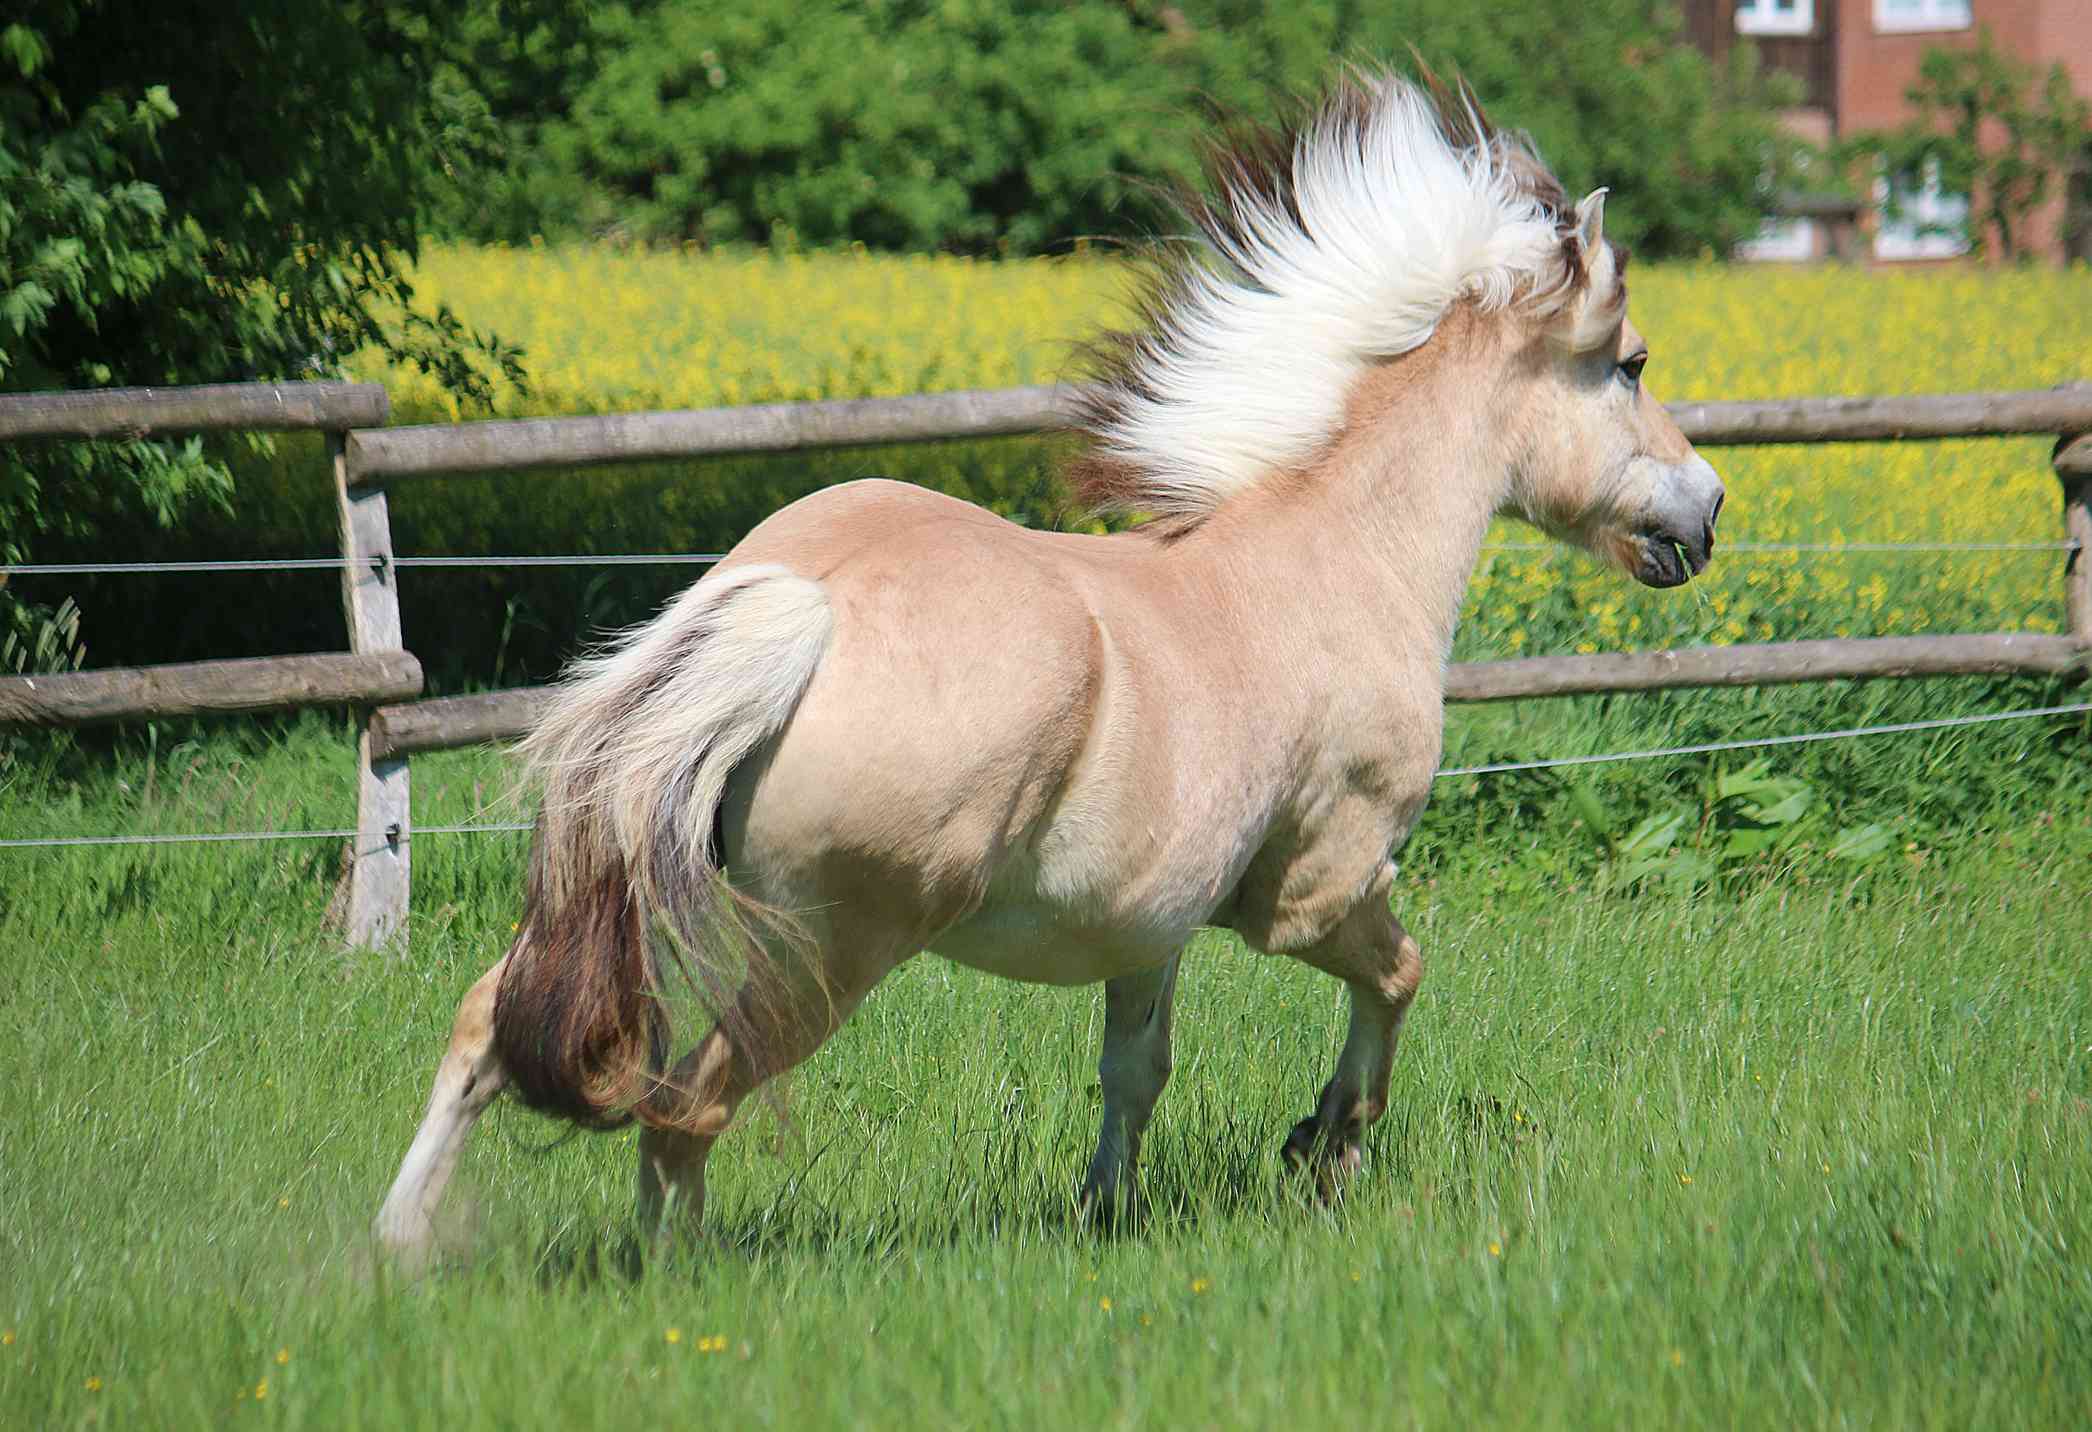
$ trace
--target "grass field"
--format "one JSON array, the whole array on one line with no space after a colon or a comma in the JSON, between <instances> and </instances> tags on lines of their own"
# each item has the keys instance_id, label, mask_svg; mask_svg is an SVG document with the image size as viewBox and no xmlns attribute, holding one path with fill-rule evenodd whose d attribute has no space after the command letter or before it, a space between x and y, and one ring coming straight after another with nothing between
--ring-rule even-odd
<instances>
[{"instance_id":1,"label":"grass field","mask_svg":"<svg viewBox=\"0 0 2092 1432\"><path fill-rule=\"evenodd\" d=\"M1157 1217L1136 1236L1101 1240L1070 1223L1069 1198L1094 1133L1098 994L1021 988L923 959L896 975L792 1085L790 1124L760 1113L713 1160L712 1222L723 1246L634 1271L626 1257L631 1135L574 1137L503 1104L483 1126L460 1175L452 1267L415 1287L375 1270L363 1232L415 1122L457 996L504 941L515 912L520 837L426 838L416 844L417 942L410 960L343 962L322 926L337 853L314 844L5 853L0 936L11 966L0 996L0 1426L244 1425L481 1427L603 1425L1310 1425L2083 1426L2092 1407L2092 959L2088 867L2051 837L2084 819L2082 802L1977 849L1877 863L1843 881L1776 879L1603 898L1417 878L1400 902L1433 961L1362 1183L1334 1214L1305 1203L1281 1175L1275 1148L1328 1070L1343 1013L1332 982L1211 937L1188 960L1175 1074L1146 1161ZM238 728L168 749L14 759L0 800L44 829L311 828L341 819L347 776L339 730L314 718L272 735ZM502 779L496 756L463 752L415 765L423 821L471 816Z\"/></svg>"},{"instance_id":2,"label":"grass field","mask_svg":"<svg viewBox=\"0 0 2092 1432\"><path fill-rule=\"evenodd\" d=\"M1003 985L926 959L903 969L794 1083L789 1122L761 1113L712 1162L714 1248L635 1270L627 1254L631 1136L577 1137L500 1105L465 1158L447 1271L407 1287L375 1268L363 1233L415 1123L458 996L504 944L517 912L521 836L417 839L412 956L344 963L325 924L340 854L329 842L0 852L0 1081L0 1426L870 1424L2084 1426L2092 1417L2092 721L2083 716L1780 749L1768 768L1807 813L1766 846L1730 787L1745 756L1447 780L1406 853L1397 906L1433 960L1363 1181L1339 1211L1313 1208L1281 1176L1275 1150L1329 1070L1344 1011L1331 982L1209 937L1187 963L1175 1076L1148 1147L1152 1224L1113 1240L1074 1227L1068 1202L1094 1136L1099 995ZM1124 275L1109 264L435 249L425 291L531 348L538 390L508 411L615 410L1049 380L1113 306ZM1673 398L2023 387L2092 376L2092 272L1901 275L1637 267L1635 312L1656 350L1649 381ZM1684 593L1641 593L1573 555L1489 554L1463 622L1459 655L2060 624L2058 554L1725 554ZM403 552L709 549L760 505L876 467L1023 508L1049 472L1045 447L1008 442L532 482L469 478L403 490L393 513ZM353 819L346 727L315 716L288 723L149 726L81 743L0 735L0 836L336 828ZM1729 541L2043 541L2058 536L2044 441L1722 452ZM1448 764L1622 750L2084 700L2067 681L2024 678L1670 693L1454 710ZM412 573L404 585L409 645L467 653L466 682L513 683L510 631L556 655L578 624L630 621L680 577ZM325 578L179 578L129 594L83 585L88 624L189 626L229 656L247 627L280 641L283 610L332 611ZM308 453L288 444L231 518L152 540L170 558L330 551L332 514ZM414 762L417 823L478 820L507 781L500 755L465 751ZM1630 880L1632 833L1669 821L1678 859ZM404 418L445 415L411 374L385 374Z\"/></svg>"}]
</instances>

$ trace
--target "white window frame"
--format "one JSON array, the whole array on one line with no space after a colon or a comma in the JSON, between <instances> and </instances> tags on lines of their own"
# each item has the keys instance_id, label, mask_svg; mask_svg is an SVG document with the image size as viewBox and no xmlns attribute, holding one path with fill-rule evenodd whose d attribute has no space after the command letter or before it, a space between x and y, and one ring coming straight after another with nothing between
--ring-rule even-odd
<instances>
[{"instance_id":1,"label":"white window frame","mask_svg":"<svg viewBox=\"0 0 2092 1432\"><path fill-rule=\"evenodd\" d=\"M1917 0L1917 11L1912 13L1892 8L1889 0L1872 0L1875 32L1887 34L1928 33L1968 30L1973 26L1973 0Z\"/></svg>"},{"instance_id":2,"label":"white window frame","mask_svg":"<svg viewBox=\"0 0 2092 1432\"><path fill-rule=\"evenodd\" d=\"M1735 257L1746 262L1798 263L1813 260L1818 256L1817 222L1811 218L1771 216L1765 219L1753 236L1736 245Z\"/></svg>"},{"instance_id":3,"label":"white window frame","mask_svg":"<svg viewBox=\"0 0 2092 1432\"><path fill-rule=\"evenodd\" d=\"M1774 9L1773 0L1737 0L1734 16L1736 32L1744 35L1781 36L1807 36L1814 32L1815 0L1794 0L1794 9L1786 14Z\"/></svg>"},{"instance_id":4,"label":"white window frame","mask_svg":"<svg viewBox=\"0 0 2092 1432\"><path fill-rule=\"evenodd\" d=\"M1938 161L1927 159L1922 169L1919 186L1908 207L1910 212L1906 218L1892 219L1890 213L1891 185L1887 175L1877 177L1874 188L1877 220L1872 252L1877 259L1894 261L1956 258L1968 253L1973 248L1968 228L1971 210L1969 195L1947 193L1940 185ZM1959 232L1920 232L1924 228L1951 224L1958 216Z\"/></svg>"}]
</instances>

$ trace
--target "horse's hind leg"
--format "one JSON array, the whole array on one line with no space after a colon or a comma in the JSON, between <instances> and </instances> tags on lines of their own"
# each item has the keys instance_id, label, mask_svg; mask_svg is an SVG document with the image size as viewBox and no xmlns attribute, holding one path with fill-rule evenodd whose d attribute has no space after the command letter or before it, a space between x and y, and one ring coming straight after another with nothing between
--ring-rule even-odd
<instances>
[{"instance_id":1,"label":"horse's hind leg","mask_svg":"<svg viewBox=\"0 0 2092 1432\"><path fill-rule=\"evenodd\" d=\"M641 1111L646 1124L639 1141L638 1210L642 1236L658 1241L679 1230L695 1231L703 1219L706 1166L713 1144L731 1123L742 1103L762 1085L805 1061L833 1034L896 960L867 960L813 970L818 958L775 961L769 975L744 985L730 1013L669 1073Z\"/></svg>"},{"instance_id":2,"label":"horse's hind leg","mask_svg":"<svg viewBox=\"0 0 2092 1432\"><path fill-rule=\"evenodd\" d=\"M1171 1039L1172 1006L1180 958L1176 955L1154 970L1109 980L1105 986L1106 1020L1099 1070L1104 1106L1098 1146L1083 1186L1081 1201L1087 1215L1107 1220L1134 1213L1137 1200L1137 1164L1142 1136L1172 1068Z\"/></svg>"},{"instance_id":3,"label":"horse's hind leg","mask_svg":"<svg viewBox=\"0 0 2092 1432\"><path fill-rule=\"evenodd\" d=\"M1331 1197L1361 1165L1364 1134L1385 1112L1393 1060L1402 1023L1423 976L1422 951L1387 908L1393 872L1391 864L1334 932L1298 957L1344 981L1350 992L1350 1025L1333 1075L1321 1093L1315 1112L1294 1127L1283 1150L1289 1163L1311 1167L1323 1197Z\"/></svg>"},{"instance_id":4,"label":"horse's hind leg","mask_svg":"<svg viewBox=\"0 0 2092 1432\"><path fill-rule=\"evenodd\" d=\"M375 1233L384 1247L411 1268L425 1262L434 1247L433 1217L471 1127L507 1081L493 1050L493 1012L505 956L480 977L463 999L455 1019L450 1045L438 1068L427 1111L376 1220Z\"/></svg>"}]
</instances>

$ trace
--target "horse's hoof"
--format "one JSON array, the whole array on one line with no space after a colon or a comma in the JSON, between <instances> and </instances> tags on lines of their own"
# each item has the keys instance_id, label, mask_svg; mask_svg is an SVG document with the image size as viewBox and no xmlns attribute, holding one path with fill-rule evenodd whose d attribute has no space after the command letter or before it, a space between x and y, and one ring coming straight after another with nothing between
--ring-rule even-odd
<instances>
[{"instance_id":1,"label":"horse's hoof","mask_svg":"<svg viewBox=\"0 0 2092 1432\"><path fill-rule=\"evenodd\" d=\"M1326 1206L1340 1202L1346 1187L1355 1178L1363 1163L1362 1148L1341 1134L1332 1134L1311 1117L1296 1124L1286 1140L1282 1154L1289 1171L1309 1173L1314 1178L1317 1201Z\"/></svg>"},{"instance_id":2,"label":"horse's hoof","mask_svg":"<svg viewBox=\"0 0 2092 1432\"><path fill-rule=\"evenodd\" d=\"M1077 1216L1081 1225L1100 1234L1110 1236L1131 1232L1145 1222L1147 1209L1137 1190L1106 1189L1093 1185L1086 1185L1078 1197Z\"/></svg>"},{"instance_id":3,"label":"horse's hoof","mask_svg":"<svg viewBox=\"0 0 2092 1432\"><path fill-rule=\"evenodd\" d=\"M417 1279L428 1273L437 1262L437 1240L433 1223L423 1219L418 1227L381 1219L373 1228L373 1236L380 1263L396 1274L409 1279Z\"/></svg>"},{"instance_id":4,"label":"horse's hoof","mask_svg":"<svg viewBox=\"0 0 2092 1432\"><path fill-rule=\"evenodd\" d=\"M1306 1167L1315 1160L1321 1139L1321 1126L1311 1117L1297 1123L1289 1133L1282 1150L1282 1155L1289 1169L1300 1169Z\"/></svg>"}]
</instances>

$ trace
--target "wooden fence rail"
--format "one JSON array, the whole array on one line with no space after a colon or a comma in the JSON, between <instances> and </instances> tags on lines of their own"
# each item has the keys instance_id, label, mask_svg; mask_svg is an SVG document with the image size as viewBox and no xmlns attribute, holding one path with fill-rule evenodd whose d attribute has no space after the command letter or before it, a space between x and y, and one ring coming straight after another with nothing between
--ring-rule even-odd
<instances>
[{"instance_id":1,"label":"wooden fence rail","mask_svg":"<svg viewBox=\"0 0 2092 1432\"><path fill-rule=\"evenodd\" d=\"M0 721L43 724L345 703L360 709L358 834L347 929L353 945L380 945L406 934L411 836L408 766L412 754L515 738L531 728L549 687L419 701L420 667L403 649L386 488L407 477L1008 436L1051 431L1069 424L1077 394L1066 388L1039 387L711 410L386 428L387 398L375 385L313 383L0 396L0 440L128 437L180 431L307 428L326 431L340 523L350 652L0 680ZM1809 641L1457 664L1448 671L1447 700L1469 702L1690 687L2018 672L2083 673L2092 656L2092 382L2039 390L1893 397L1825 398L1672 404L1671 411L1690 440L1709 446L2059 434L2053 464L2062 487L2065 536L2076 545L2064 567L2068 635L1984 634Z\"/></svg>"},{"instance_id":2,"label":"wooden fence rail","mask_svg":"<svg viewBox=\"0 0 2092 1432\"><path fill-rule=\"evenodd\" d=\"M74 725L128 718L259 712L344 703L400 701L419 695L424 685L419 662L404 650L363 655L341 653L241 659L44 675L0 677L0 722L43 726Z\"/></svg>"},{"instance_id":3,"label":"wooden fence rail","mask_svg":"<svg viewBox=\"0 0 2092 1432\"><path fill-rule=\"evenodd\" d=\"M183 387L110 389L19 394L0 396L0 441L40 438L135 438L177 432L226 431L342 430L380 426L389 418L389 397L382 385L312 381L308 383L203 385Z\"/></svg>"},{"instance_id":4,"label":"wooden fence rail","mask_svg":"<svg viewBox=\"0 0 2092 1432\"><path fill-rule=\"evenodd\" d=\"M426 475L534 469L1021 435L1064 429L1075 416L1076 394L1067 388L1028 387L886 398L775 404L735 408L400 427L355 432L348 437L348 478L353 485ZM1690 441L1707 445L1922 439L2092 432L2092 382L2047 389L1896 397L1814 398L1670 404L1670 411Z\"/></svg>"},{"instance_id":5,"label":"wooden fence rail","mask_svg":"<svg viewBox=\"0 0 2092 1432\"><path fill-rule=\"evenodd\" d=\"M2072 636L2004 633L1907 637L1831 639L1748 645L1546 657L1454 664L1447 669L1446 701L1474 703L1541 697L1703 687L1805 683L1833 679L1898 678L2026 672L2063 675L2092 665L2092 647ZM518 738L530 731L553 688L533 687L383 706L372 714L373 753L402 756Z\"/></svg>"}]
</instances>

